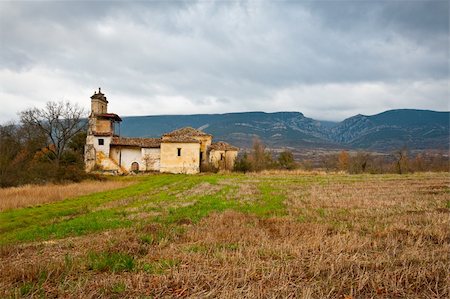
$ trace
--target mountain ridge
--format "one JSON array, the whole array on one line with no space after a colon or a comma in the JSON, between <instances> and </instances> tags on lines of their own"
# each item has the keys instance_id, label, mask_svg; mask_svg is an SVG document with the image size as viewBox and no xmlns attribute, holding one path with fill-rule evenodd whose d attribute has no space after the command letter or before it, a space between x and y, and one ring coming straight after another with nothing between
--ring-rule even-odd
<instances>
[{"instance_id":1,"label":"mountain ridge","mask_svg":"<svg viewBox=\"0 0 450 299\"><path fill-rule=\"evenodd\" d=\"M201 129L208 133L214 135L215 140L222 140L246 148L250 147L253 139L258 136L268 147L277 148L287 147L296 148L342 148L387 151L403 147L420 150L429 149L449 149L449 126L450 112L412 109L394 109L371 115L358 114L339 122L321 121L306 117L303 113L295 111L265 112L259 111L210 114L135 116L123 117L123 122L121 126L121 135L135 137L158 137L165 133L181 127L189 126Z\"/></svg>"}]
</instances>

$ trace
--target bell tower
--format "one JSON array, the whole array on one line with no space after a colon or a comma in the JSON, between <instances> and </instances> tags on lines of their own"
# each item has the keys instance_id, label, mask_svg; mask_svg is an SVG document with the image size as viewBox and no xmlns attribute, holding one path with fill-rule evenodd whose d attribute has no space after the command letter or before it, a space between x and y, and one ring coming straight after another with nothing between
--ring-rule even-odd
<instances>
[{"instance_id":1,"label":"bell tower","mask_svg":"<svg viewBox=\"0 0 450 299\"><path fill-rule=\"evenodd\" d=\"M88 130L88 135L111 136L115 136L115 125L122 121L120 117L116 114L107 112L107 108L108 102L105 96L101 91L101 88L99 88L98 93L96 90L91 97L91 113L89 117Z\"/></svg>"},{"instance_id":2,"label":"bell tower","mask_svg":"<svg viewBox=\"0 0 450 299\"><path fill-rule=\"evenodd\" d=\"M88 119L88 126L85 149L85 163L86 171L90 171L94 169L96 165L102 161L102 157L107 158L109 157L111 141L113 137L118 136L115 132L118 126L120 134L120 126L121 118L116 114L107 112L108 101L100 88L91 96L91 113Z\"/></svg>"},{"instance_id":3,"label":"bell tower","mask_svg":"<svg viewBox=\"0 0 450 299\"><path fill-rule=\"evenodd\" d=\"M108 102L105 96L101 91L101 88L99 88L98 93L96 91L91 97L91 116L99 114L103 114L107 113L107 108Z\"/></svg>"}]
</instances>

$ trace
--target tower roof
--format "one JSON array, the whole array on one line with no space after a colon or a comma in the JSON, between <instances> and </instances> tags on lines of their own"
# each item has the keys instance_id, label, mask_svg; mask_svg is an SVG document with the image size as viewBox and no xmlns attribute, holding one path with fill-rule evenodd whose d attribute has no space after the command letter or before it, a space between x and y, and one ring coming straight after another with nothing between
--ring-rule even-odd
<instances>
[{"instance_id":1,"label":"tower roof","mask_svg":"<svg viewBox=\"0 0 450 299\"><path fill-rule=\"evenodd\" d=\"M91 99L96 99L101 100L107 103L108 103L108 102L105 96L101 91L101 90L100 86L98 92L94 91L94 93L91 97Z\"/></svg>"}]
</instances>

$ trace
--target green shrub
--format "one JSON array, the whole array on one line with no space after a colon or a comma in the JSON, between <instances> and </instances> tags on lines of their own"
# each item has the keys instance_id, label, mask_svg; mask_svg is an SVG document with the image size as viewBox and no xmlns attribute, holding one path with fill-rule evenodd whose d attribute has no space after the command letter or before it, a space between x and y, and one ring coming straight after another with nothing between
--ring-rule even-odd
<instances>
[{"instance_id":1,"label":"green shrub","mask_svg":"<svg viewBox=\"0 0 450 299\"><path fill-rule=\"evenodd\" d=\"M242 156L238 156L235 161L234 170L240 172L247 172L251 170L251 164L248 156L245 152Z\"/></svg>"}]
</instances>

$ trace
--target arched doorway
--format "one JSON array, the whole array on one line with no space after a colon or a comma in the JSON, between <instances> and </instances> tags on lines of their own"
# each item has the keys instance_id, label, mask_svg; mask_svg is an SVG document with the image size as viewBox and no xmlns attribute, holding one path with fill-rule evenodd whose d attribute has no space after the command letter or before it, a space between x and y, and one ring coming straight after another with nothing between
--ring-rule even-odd
<instances>
[{"instance_id":1,"label":"arched doorway","mask_svg":"<svg viewBox=\"0 0 450 299\"><path fill-rule=\"evenodd\" d=\"M136 172L140 171L139 170L139 164L137 162L133 162L131 165L131 171Z\"/></svg>"}]
</instances>

